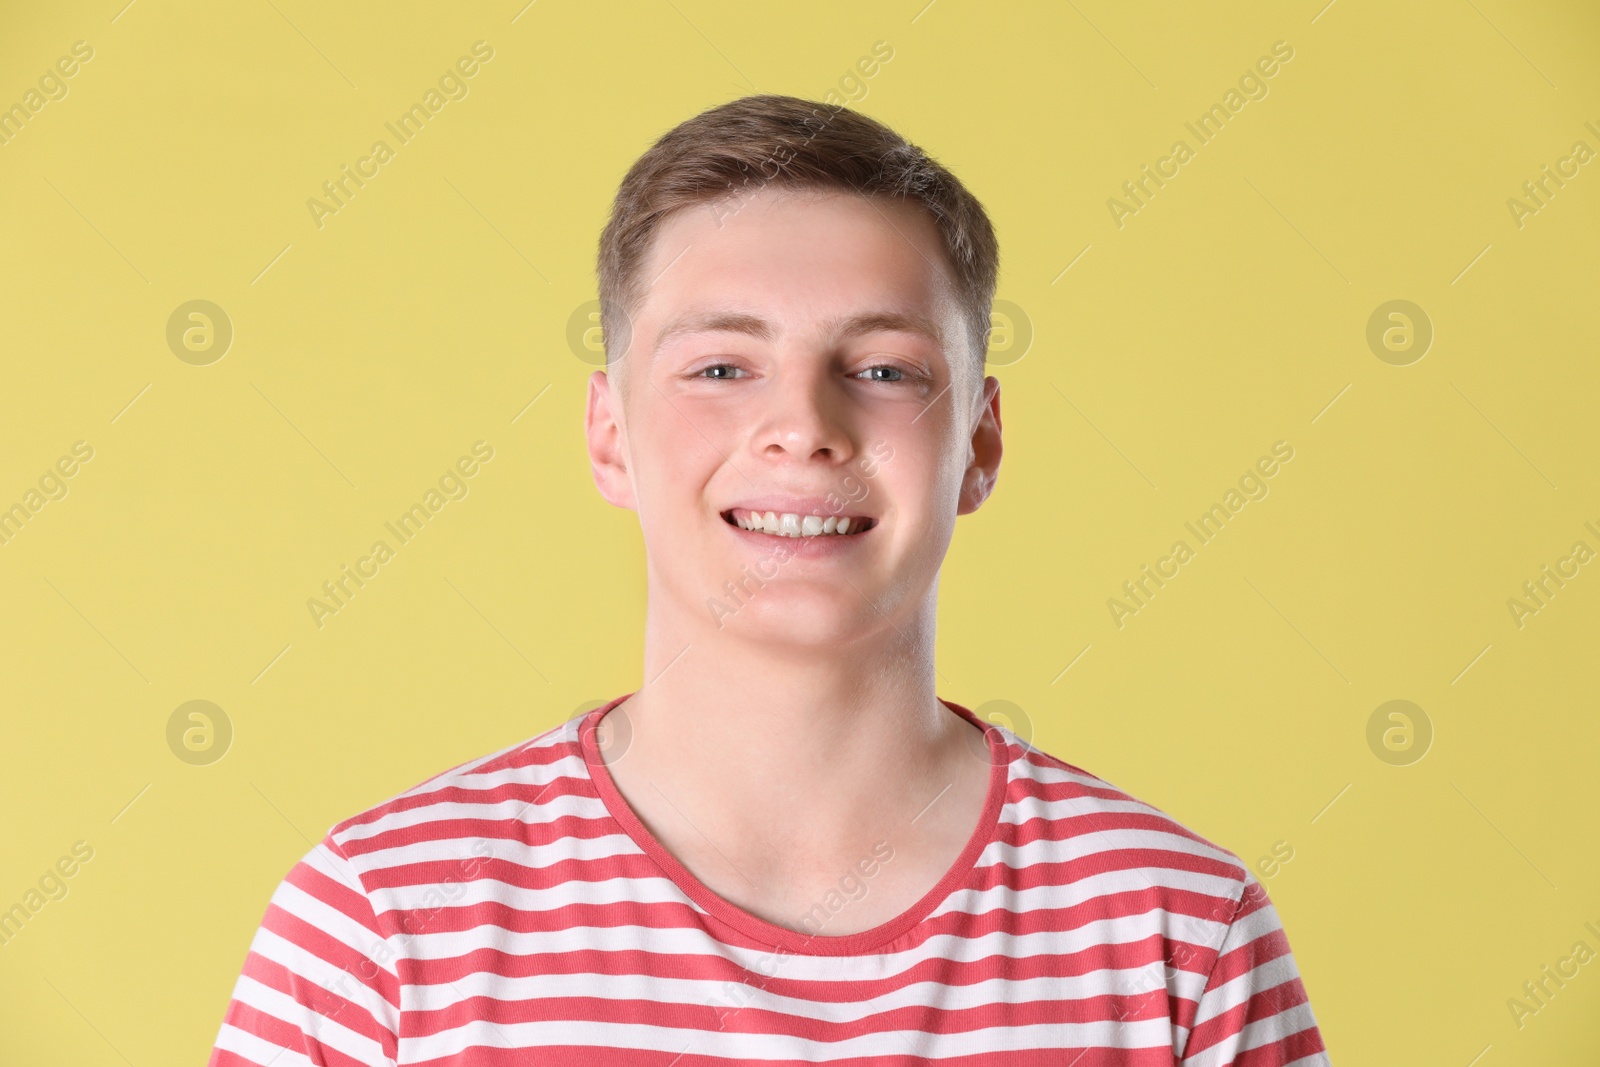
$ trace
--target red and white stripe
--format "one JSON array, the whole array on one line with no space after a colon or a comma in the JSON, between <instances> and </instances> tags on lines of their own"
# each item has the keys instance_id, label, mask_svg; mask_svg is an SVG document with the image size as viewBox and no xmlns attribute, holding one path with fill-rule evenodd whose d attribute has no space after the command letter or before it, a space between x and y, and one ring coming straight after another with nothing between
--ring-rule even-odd
<instances>
[{"instance_id":1,"label":"red and white stripe","mask_svg":"<svg viewBox=\"0 0 1600 1067\"><path fill-rule=\"evenodd\" d=\"M212 1067L374 1067L600 1063L622 1067L824 1063L841 1066L947 1060L967 1065L1325 1067L1330 1063L1278 914L1246 865L1160 812L946 700L952 710L987 729L993 758L988 806L966 850L939 885L900 918L859 934L812 937L768 923L713 895L648 834L614 788L594 741L593 726L619 698L523 743L457 767L333 828L278 886L245 960L210 1061Z\"/></svg>"}]
</instances>

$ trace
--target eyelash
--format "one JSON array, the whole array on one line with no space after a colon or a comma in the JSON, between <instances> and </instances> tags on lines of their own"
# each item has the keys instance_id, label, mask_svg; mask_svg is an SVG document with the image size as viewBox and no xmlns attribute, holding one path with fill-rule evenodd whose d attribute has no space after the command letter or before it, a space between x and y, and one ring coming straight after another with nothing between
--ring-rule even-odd
<instances>
[{"instance_id":1,"label":"eyelash","mask_svg":"<svg viewBox=\"0 0 1600 1067\"><path fill-rule=\"evenodd\" d=\"M924 377L909 369L892 363L882 363L863 368L861 373L882 368L893 370L900 374L902 378L891 380L872 378L866 380L879 384L901 384L924 382ZM741 369L732 364L723 362L710 364L700 368L694 372L693 377L703 380L734 380L727 378L702 378L706 371L717 368Z\"/></svg>"}]
</instances>

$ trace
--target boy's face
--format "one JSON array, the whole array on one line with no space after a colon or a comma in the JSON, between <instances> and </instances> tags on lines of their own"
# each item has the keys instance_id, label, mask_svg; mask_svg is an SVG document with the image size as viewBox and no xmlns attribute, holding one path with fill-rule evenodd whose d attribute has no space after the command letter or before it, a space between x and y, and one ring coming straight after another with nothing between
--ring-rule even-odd
<instances>
[{"instance_id":1,"label":"boy's face","mask_svg":"<svg viewBox=\"0 0 1600 1067\"><path fill-rule=\"evenodd\" d=\"M595 480L608 502L638 511L649 567L652 613L670 605L676 638L690 642L707 628L787 647L838 646L874 632L891 637L914 612L933 609L937 577L957 516L976 509L992 489L1001 453L997 379L980 381L937 229L921 209L896 201L767 187L745 198L680 210L662 224L640 276L650 282L634 314L626 367L591 375L586 427ZM794 538L739 528L748 510L850 520L862 532ZM626 375L625 397L617 389L617 370Z\"/></svg>"}]
</instances>

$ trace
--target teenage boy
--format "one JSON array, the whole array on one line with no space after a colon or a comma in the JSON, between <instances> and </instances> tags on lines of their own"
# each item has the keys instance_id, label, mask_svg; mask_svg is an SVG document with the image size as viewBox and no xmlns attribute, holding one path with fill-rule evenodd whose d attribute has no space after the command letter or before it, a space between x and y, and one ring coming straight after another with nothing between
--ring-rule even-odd
<instances>
[{"instance_id":1,"label":"teenage boy","mask_svg":"<svg viewBox=\"0 0 1600 1067\"><path fill-rule=\"evenodd\" d=\"M572 1064L916 1063L1282 1067L1330 1062L1276 910L1240 859L1142 802L935 693L936 584L957 516L977 510L993 490L1002 450L998 379L983 375L999 249L983 208L950 172L888 128L851 110L765 94L714 107L666 133L626 174L599 246L599 288L609 367L591 375L585 424L594 480L607 502L637 511L649 569L642 686L531 739L452 769L332 829L279 886L248 955L215 1047L213 1065Z\"/></svg>"}]
</instances>

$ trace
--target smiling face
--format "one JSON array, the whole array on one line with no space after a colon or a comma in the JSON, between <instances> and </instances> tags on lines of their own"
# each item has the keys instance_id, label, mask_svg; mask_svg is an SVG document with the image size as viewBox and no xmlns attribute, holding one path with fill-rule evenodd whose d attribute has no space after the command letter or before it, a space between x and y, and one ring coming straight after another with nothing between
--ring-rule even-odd
<instances>
[{"instance_id":1,"label":"smiling face","mask_svg":"<svg viewBox=\"0 0 1600 1067\"><path fill-rule=\"evenodd\" d=\"M937 576L958 515L977 509L992 488L1000 457L998 380L980 377L936 226L922 210L902 202L838 193L768 187L736 203L679 210L662 223L640 276L652 280L634 314L626 366L591 375L586 427L596 484L608 502L637 510L647 552L652 616L665 609L682 640L721 633L813 652L875 635L895 637L919 611L930 624Z\"/></svg>"}]
</instances>

